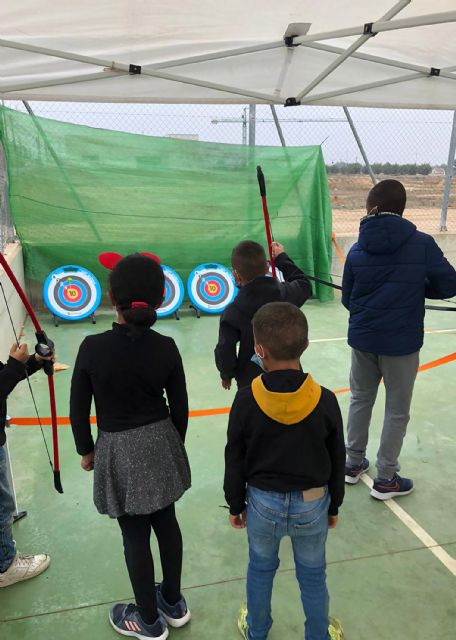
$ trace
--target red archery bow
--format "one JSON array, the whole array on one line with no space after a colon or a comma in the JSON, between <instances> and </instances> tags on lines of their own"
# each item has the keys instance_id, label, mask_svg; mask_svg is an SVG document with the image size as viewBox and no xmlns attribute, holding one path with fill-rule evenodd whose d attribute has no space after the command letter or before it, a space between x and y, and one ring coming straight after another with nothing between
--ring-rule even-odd
<instances>
[{"instance_id":1,"label":"red archery bow","mask_svg":"<svg viewBox=\"0 0 456 640\"><path fill-rule=\"evenodd\" d=\"M53 375L54 371L52 362L48 361L44 361L43 367L48 379L50 402L54 464L49 458L54 477L54 484L55 488L59 493L63 493L63 489L61 484L59 460L58 434L57 431L57 416ZM53 343L48 338L40 325L35 313L30 304L21 286L4 257L0 252L0 263L19 296L35 328L35 333L38 344L37 346L53 348Z\"/></svg>"},{"instance_id":2,"label":"red archery bow","mask_svg":"<svg viewBox=\"0 0 456 640\"><path fill-rule=\"evenodd\" d=\"M272 244L273 240L272 235L270 219L268 209L266 195L266 188L264 175L262 171L261 166L257 166L257 175L262 203L265 226L268 247L272 277L276 278L277 277L274 257L272 248Z\"/></svg>"}]
</instances>

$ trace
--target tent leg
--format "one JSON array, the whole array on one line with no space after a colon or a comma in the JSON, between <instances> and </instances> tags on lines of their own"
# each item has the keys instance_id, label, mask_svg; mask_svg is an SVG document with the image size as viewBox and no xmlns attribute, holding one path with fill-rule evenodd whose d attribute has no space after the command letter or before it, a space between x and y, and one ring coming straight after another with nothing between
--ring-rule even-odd
<instances>
[{"instance_id":1,"label":"tent leg","mask_svg":"<svg viewBox=\"0 0 456 640\"><path fill-rule=\"evenodd\" d=\"M87 213L79 196L71 182L65 170L61 164L58 157L45 132L41 126L28 102L23 99L22 103L31 117L34 124L45 145L58 168L66 185L72 194L80 210L86 214L87 221L93 232L97 240L102 240L98 232L90 218L90 214Z\"/></svg>"},{"instance_id":2,"label":"tent leg","mask_svg":"<svg viewBox=\"0 0 456 640\"><path fill-rule=\"evenodd\" d=\"M371 179L373 184L377 184L377 180L374 174L366 153L353 121L350 113L347 107L343 107L344 113L351 128L352 132L362 156Z\"/></svg>"},{"instance_id":3,"label":"tent leg","mask_svg":"<svg viewBox=\"0 0 456 640\"><path fill-rule=\"evenodd\" d=\"M249 146L255 146L256 142L256 104L249 104L249 115L248 117L249 121L248 136L248 140Z\"/></svg>"},{"instance_id":4,"label":"tent leg","mask_svg":"<svg viewBox=\"0 0 456 640\"><path fill-rule=\"evenodd\" d=\"M455 172L454 164L455 162L456 140L456 111L454 111L453 118L452 130L449 149L448 160L446 169L444 193L442 203L440 227L440 231L444 232L447 231L447 215L452 183L452 178Z\"/></svg>"}]
</instances>

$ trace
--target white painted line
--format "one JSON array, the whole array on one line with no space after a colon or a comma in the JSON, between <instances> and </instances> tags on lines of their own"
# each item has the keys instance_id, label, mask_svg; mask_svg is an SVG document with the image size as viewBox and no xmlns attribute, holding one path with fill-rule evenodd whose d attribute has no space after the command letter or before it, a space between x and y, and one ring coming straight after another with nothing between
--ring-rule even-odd
<instances>
[{"instance_id":1,"label":"white painted line","mask_svg":"<svg viewBox=\"0 0 456 640\"><path fill-rule=\"evenodd\" d=\"M438 544L436 540L431 537L403 508L399 506L394 499L384 500L383 504L393 512L401 521L442 563L456 578L456 559L452 557ZM373 480L365 474L361 476L361 480L371 489L373 485Z\"/></svg>"},{"instance_id":2,"label":"white painted line","mask_svg":"<svg viewBox=\"0 0 456 640\"><path fill-rule=\"evenodd\" d=\"M347 336L342 337L326 338L310 340L309 342L312 343L333 342L336 341L347 341ZM443 334L456 333L456 329L446 329L438 330L430 329L423 332L426 334Z\"/></svg>"}]
</instances>

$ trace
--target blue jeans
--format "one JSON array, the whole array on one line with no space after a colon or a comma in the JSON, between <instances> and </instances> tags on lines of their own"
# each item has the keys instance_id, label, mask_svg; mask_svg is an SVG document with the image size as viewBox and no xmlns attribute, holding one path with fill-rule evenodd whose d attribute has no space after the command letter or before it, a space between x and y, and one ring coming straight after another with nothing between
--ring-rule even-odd
<instances>
[{"instance_id":1,"label":"blue jeans","mask_svg":"<svg viewBox=\"0 0 456 640\"><path fill-rule=\"evenodd\" d=\"M13 516L15 509L14 498L8 481L6 447L0 445L0 573L4 573L10 566L16 555L15 543L13 539L12 532Z\"/></svg>"},{"instance_id":2,"label":"blue jeans","mask_svg":"<svg viewBox=\"0 0 456 640\"><path fill-rule=\"evenodd\" d=\"M279 549L281 540L285 535L291 538L295 563L296 576L300 587L302 603L306 617L305 630L305 640L329 640L328 625L329 597L326 585L326 568L325 547L328 529L328 511L330 499L327 489L323 498L304 503L302 492L283 493L267 492L248 486L247 529L249 545L249 563L247 577L247 603L248 611L247 622L251 640L265 640L272 625L271 604L273 581L279 565Z\"/></svg>"}]
</instances>

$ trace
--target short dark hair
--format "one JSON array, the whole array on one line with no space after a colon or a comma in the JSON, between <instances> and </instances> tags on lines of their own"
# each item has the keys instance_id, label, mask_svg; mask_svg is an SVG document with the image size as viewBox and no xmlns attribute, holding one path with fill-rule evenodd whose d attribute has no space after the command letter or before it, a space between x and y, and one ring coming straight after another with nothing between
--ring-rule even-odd
<instances>
[{"instance_id":1,"label":"short dark hair","mask_svg":"<svg viewBox=\"0 0 456 640\"><path fill-rule=\"evenodd\" d=\"M366 208L368 212L377 206L377 213L388 212L395 213L399 215L403 214L406 204L406 191L402 183L393 179L387 179L377 183L370 191L367 198Z\"/></svg>"},{"instance_id":2,"label":"short dark hair","mask_svg":"<svg viewBox=\"0 0 456 640\"><path fill-rule=\"evenodd\" d=\"M110 274L109 281L111 294L117 309L121 311L126 323L130 326L132 335L150 327L156 322L157 318L155 308L160 306L163 300L165 282L162 268L156 261L149 257L137 253L126 256L117 263ZM147 306L132 307L133 302L145 302Z\"/></svg>"},{"instance_id":3,"label":"short dark hair","mask_svg":"<svg viewBox=\"0 0 456 640\"><path fill-rule=\"evenodd\" d=\"M242 278L250 281L260 276L265 275L268 269L266 256L264 248L257 242L249 240L244 240L237 244L232 251L231 261L233 269L237 271Z\"/></svg>"},{"instance_id":4,"label":"short dark hair","mask_svg":"<svg viewBox=\"0 0 456 640\"><path fill-rule=\"evenodd\" d=\"M271 302L260 308L253 317L253 330L256 343L260 344L266 348L274 360L281 361L298 359L307 347L308 339L308 324L305 315L298 307L286 302Z\"/></svg>"}]
</instances>

